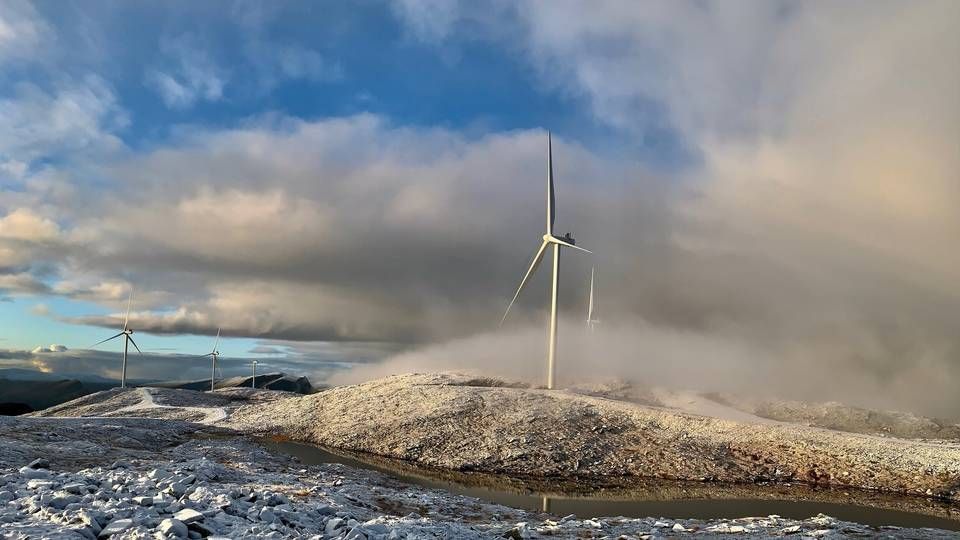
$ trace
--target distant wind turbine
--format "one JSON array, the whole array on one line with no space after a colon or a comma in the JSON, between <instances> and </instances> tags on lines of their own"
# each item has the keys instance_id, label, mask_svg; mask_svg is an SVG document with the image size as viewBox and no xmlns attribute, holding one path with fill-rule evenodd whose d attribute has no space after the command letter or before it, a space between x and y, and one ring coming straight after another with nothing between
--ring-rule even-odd
<instances>
[{"instance_id":1,"label":"distant wind turbine","mask_svg":"<svg viewBox=\"0 0 960 540\"><path fill-rule=\"evenodd\" d=\"M123 326L121 332L111 337L98 342L90 347L91 349L101 344L122 336L124 337L124 343L121 378L121 388L125 388L127 365L128 345L133 344L139 354L142 356L142 353L132 337L133 330L129 326L129 315L132 302L133 288L131 287L128 298L128 305Z\"/></svg>"},{"instance_id":2,"label":"distant wind turbine","mask_svg":"<svg viewBox=\"0 0 960 540\"><path fill-rule=\"evenodd\" d=\"M569 233L560 238L554 235L554 226L556 214L555 203L555 195L552 160L552 139L548 131L547 178L547 203L546 230L541 244L506 311L500 323L502 325L523 288L538 267L548 247L552 247L553 255L551 295L551 304L549 324L549 335L547 361L547 389L554 389L555 362L557 350L557 320L560 246L589 253L591 252L575 245L575 241Z\"/></svg>"},{"instance_id":3,"label":"distant wind turbine","mask_svg":"<svg viewBox=\"0 0 960 540\"><path fill-rule=\"evenodd\" d=\"M256 367L258 363L257 360L252 360L251 364L252 370L252 377L251 388L254 389L256 388L255 384L256 376Z\"/></svg>"},{"instance_id":4,"label":"distant wind turbine","mask_svg":"<svg viewBox=\"0 0 960 540\"><path fill-rule=\"evenodd\" d=\"M588 327L591 332L594 331L596 325L597 325L601 322L597 317L597 304L595 292L595 267L591 268L590 288L589 295L588 310L586 322Z\"/></svg>"},{"instance_id":5,"label":"distant wind turbine","mask_svg":"<svg viewBox=\"0 0 960 540\"><path fill-rule=\"evenodd\" d=\"M220 354L220 353L217 349L219 342L221 329L218 327L215 343L211 352L204 355L200 355L199 358L210 357L212 358L212 368L211 375L210 390L213 392L214 388L217 366L217 360Z\"/></svg>"}]
</instances>

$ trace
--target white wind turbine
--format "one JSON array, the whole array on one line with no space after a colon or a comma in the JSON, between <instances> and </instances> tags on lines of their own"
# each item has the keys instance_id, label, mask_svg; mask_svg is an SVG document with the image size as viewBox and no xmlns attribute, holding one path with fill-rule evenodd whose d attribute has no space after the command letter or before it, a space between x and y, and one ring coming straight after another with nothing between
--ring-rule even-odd
<instances>
[{"instance_id":1,"label":"white wind turbine","mask_svg":"<svg viewBox=\"0 0 960 540\"><path fill-rule=\"evenodd\" d=\"M132 337L133 330L129 326L129 317L132 300L133 288L131 287L128 298L128 305L123 326L121 332L109 338L103 340L91 346L90 349L96 346L122 336L124 337L124 343L122 367L121 378L121 388L125 388L125 383L127 367L127 362L128 348L129 344L133 344L139 354L142 356L142 353Z\"/></svg>"},{"instance_id":2,"label":"white wind turbine","mask_svg":"<svg viewBox=\"0 0 960 540\"><path fill-rule=\"evenodd\" d=\"M549 335L547 361L547 389L554 389L555 362L557 350L557 320L560 250L561 246L589 253L591 252L575 245L575 241L568 232L563 238L555 236L553 231L556 214L555 203L555 196L552 159L552 139L548 131L547 180L547 203L546 230L541 244L506 311L500 323L502 325L524 286L537 269L548 247L552 247L553 255L551 295L551 304L549 324Z\"/></svg>"},{"instance_id":3,"label":"white wind turbine","mask_svg":"<svg viewBox=\"0 0 960 540\"><path fill-rule=\"evenodd\" d=\"M251 361L252 373L252 377L251 388L254 389L256 388L255 384L256 376L256 367L258 363L256 359Z\"/></svg>"},{"instance_id":4,"label":"white wind turbine","mask_svg":"<svg viewBox=\"0 0 960 540\"><path fill-rule=\"evenodd\" d=\"M593 332L595 328L600 322L596 315L597 309L597 303L595 299L595 288L594 284L595 278L595 267L591 268L590 288L589 295L588 310L586 322L589 330Z\"/></svg>"},{"instance_id":5,"label":"white wind turbine","mask_svg":"<svg viewBox=\"0 0 960 540\"><path fill-rule=\"evenodd\" d=\"M219 342L221 329L218 327L215 343L211 352L204 355L201 355L197 358L212 357L212 368L211 375L210 390L213 391L214 389L215 380L217 365L217 360L220 354L220 353L217 349Z\"/></svg>"}]
</instances>

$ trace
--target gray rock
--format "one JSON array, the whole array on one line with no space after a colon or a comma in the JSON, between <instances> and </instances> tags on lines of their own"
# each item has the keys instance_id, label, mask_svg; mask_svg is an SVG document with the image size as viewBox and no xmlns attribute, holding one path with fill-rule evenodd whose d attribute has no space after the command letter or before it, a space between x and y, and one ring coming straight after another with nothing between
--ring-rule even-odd
<instances>
[{"instance_id":1,"label":"gray rock","mask_svg":"<svg viewBox=\"0 0 960 540\"><path fill-rule=\"evenodd\" d=\"M346 523L344 519L339 517L335 517L328 520L326 525L324 531L326 535L331 536L335 535L338 528L344 527Z\"/></svg>"},{"instance_id":2,"label":"gray rock","mask_svg":"<svg viewBox=\"0 0 960 540\"><path fill-rule=\"evenodd\" d=\"M213 535L216 531L210 526L204 523L199 521L195 521L187 525L188 529L192 532L198 532L201 536L206 537Z\"/></svg>"},{"instance_id":3,"label":"gray rock","mask_svg":"<svg viewBox=\"0 0 960 540\"><path fill-rule=\"evenodd\" d=\"M178 538L183 538L187 537L189 532L186 524L177 519L169 518L162 520L158 528L159 531L169 536L174 536Z\"/></svg>"},{"instance_id":4,"label":"gray rock","mask_svg":"<svg viewBox=\"0 0 960 540\"><path fill-rule=\"evenodd\" d=\"M77 517L84 525L92 530L95 534L99 534L102 529L98 516L91 511L86 509L83 509L78 512Z\"/></svg>"},{"instance_id":5,"label":"gray rock","mask_svg":"<svg viewBox=\"0 0 960 540\"><path fill-rule=\"evenodd\" d=\"M110 523L100 531L98 537L108 537L111 535L120 533L132 527L134 523L132 519L127 518L125 519L116 519Z\"/></svg>"},{"instance_id":6,"label":"gray rock","mask_svg":"<svg viewBox=\"0 0 960 540\"><path fill-rule=\"evenodd\" d=\"M49 469L50 465L48 461L44 458L39 458L32 461L32 462L26 466L33 469Z\"/></svg>"},{"instance_id":7,"label":"gray rock","mask_svg":"<svg viewBox=\"0 0 960 540\"><path fill-rule=\"evenodd\" d=\"M188 508L184 508L174 514L173 518L178 520L188 525L192 523L203 519L203 514L195 510Z\"/></svg>"},{"instance_id":8,"label":"gray rock","mask_svg":"<svg viewBox=\"0 0 960 540\"><path fill-rule=\"evenodd\" d=\"M13 500L17 498L13 492L4 490L5 491L0 491L0 503L5 503Z\"/></svg>"},{"instance_id":9,"label":"gray rock","mask_svg":"<svg viewBox=\"0 0 960 540\"><path fill-rule=\"evenodd\" d=\"M75 483L69 483L61 487L65 491L79 495L85 494L87 492L87 488L86 484L74 482Z\"/></svg>"},{"instance_id":10,"label":"gray rock","mask_svg":"<svg viewBox=\"0 0 960 540\"><path fill-rule=\"evenodd\" d=\"M272 523L276 520L276 516L273 511L270 507L264 507L259 513L259 519L268 523Z\"/></svg>"},{"instance_id":11,"label":"gray rock","mask_svg":"<svg viewBox=\"0 0 960 540\"><path fill-rule=\"evenodd\" d=\"M50 471L45 469L36 469L26 466L19 469L19 472L22 477L30 479L47 479L50 475Z\"/></svg>"},{"instance_id":12,"label":"gray rock","mask_svg":"<svg viewBox=\"0 0 960 540\"><path fill-rule=\"evenodd\" d=\"M60 509L64 509L70 504L78 502L80 500L80 496L63 491L57 491L49 501L49 506Z\"/></svg>"},{"instance_id":13,"label":"gray rock","mask_svg":"<svg viewBox=\"0 0 960 540\"><path fill-rule=\"evenodd\" d=\"M367 540L367 535L363 531L361 527L357 526L350 530L344 538L346 540Z\"/></svg>"},{"instance_id":14,"label":"gray rock","mask_svg":"<svg viewBox=\"0 0 960 540\"><path fill-rule=\"evenodd\" d=\"M79 527L71 529L77 534L89 540L97 540L97 534L92 530L88 527Z\"/></svg>"}]
</instances>

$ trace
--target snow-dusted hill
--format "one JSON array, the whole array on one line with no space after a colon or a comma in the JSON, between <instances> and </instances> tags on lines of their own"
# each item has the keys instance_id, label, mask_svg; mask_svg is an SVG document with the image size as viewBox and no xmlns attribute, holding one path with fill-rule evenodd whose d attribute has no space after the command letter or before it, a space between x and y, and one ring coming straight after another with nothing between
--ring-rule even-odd
<instances>
[{"instance_id":1,"label":"snow-dusted hill","mask_svg":"<svg viewBox=\"0 0 960 540\"><path fill-rule=\"evenodd\" d=\"M687 536L722 538L747 534L760 537L803 536L858 537L893 535L904 538L931 539L955 538L954 532L930 529L872 528L819 515L806 520L783 519L777 516L714 520L602 518L568 516L562 519L534 512L513 509L467 497L405 484L375 472L334 464L303 466L287 457L271 454L245 438L229 436L210 426L166 420L115 418L0 418L0 537L14 539L69 539L224 538L319 538L386 540L405 538L463 539L496 538L641 538Z\"/></svg>"},{"instance_id":2,"label":"snow-dusted hill","mask_svg":"<svg viewBox=\"0 0 960 540\"><path fill-rule=\"evenodd\" d=\"M563 478L614 478L647 477L734 482L785 482L858 487L895 492L933 495L955 501L960 500L960 444L909 440L848 433L770 421L760 423L726 420L633 403L566 392L508 387L458 374L400 375L290 400L278 400L258 407L240 407L222 425L244 430L265 430L298 440L396 458L424 465L450 469Z\"/></svg>"},{"instance_id":3,"label":"snow-dusted hill","mask_svg":"<svg viewBox=\"0 0 960 540\"><path fill-rule=\"evenodd\" d=\"M752 483L757 481L855 487L899 493L920 494L960 502L960 444L846 433L747 416L736 421L571 392L520 388L495 381L450 373L396 376L305 396L248 389L233 389L208 393L163 389L114 390L93 395L35 414L42 416L127 416L176 419L209 424L250 434L275 434L295 440L399 459L430 467L531 477L606 480L629 485L631 477Z\"/></svg>"}]
</instances>

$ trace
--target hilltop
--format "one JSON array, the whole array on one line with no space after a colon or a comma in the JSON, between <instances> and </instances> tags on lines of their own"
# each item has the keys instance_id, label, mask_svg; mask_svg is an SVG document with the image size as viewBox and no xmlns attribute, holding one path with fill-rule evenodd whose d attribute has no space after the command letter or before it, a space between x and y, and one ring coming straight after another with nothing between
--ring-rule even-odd
<instances>
[{"instance_id":1,"label":"hilltop","mask_svg":"<svg viewBox=\"0 0 960 540\"><path fill-rule=\"evenodd\" d=\"M751 416L744 412L735 420L694 414L671 408L573 392L531 389L490 379L448 373L401 375L307 395L240 389L204 393L165 389L145 389L103 392L42 412L38 416L132 416L191 420L250 434L271 435L346 450L391 458L427 467L602 485L628 486L649 478L737 483L802 483L817 486L839 486L937 497L960 502L960 442L933 441L843 432Z\"/></svg>"}]
</instances>

